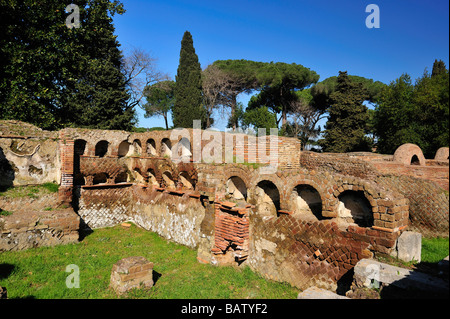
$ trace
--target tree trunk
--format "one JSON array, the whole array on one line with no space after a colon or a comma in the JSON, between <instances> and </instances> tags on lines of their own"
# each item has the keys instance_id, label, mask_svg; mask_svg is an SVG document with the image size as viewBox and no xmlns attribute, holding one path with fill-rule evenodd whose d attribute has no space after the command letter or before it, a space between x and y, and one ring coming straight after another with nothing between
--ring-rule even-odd
<instances>
[{"instance_id":1,"label":"tree trunk","mask_svg":"<svg viewBox=\"0 0 450 319\"><path fill-rule=\"evenodd\" d=\"M237 104L237 95L233 95L231 101L231 110L232 126L233 130L237 130L236 129L238 125L238 119L235 117Z\"/></svg>"},{"instance_id":2,"label":"tree trunk","mask_svg":"<svg viewBox=\"0 0 450 319\"><path fill-rule=\"evenodd\" d=\"M166 130L169 130L168 125L167 115L164 115L165 122L166 128Z\"/></svg>"}]
</instances>

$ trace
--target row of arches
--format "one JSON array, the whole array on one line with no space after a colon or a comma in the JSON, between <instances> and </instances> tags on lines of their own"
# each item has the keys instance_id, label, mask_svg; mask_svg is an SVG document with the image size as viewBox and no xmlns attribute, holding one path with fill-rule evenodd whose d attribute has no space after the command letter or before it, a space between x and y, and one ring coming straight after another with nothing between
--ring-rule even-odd
<instances>
[{"instance_id":1,"label":"row of arches","mask_svg":"<svg viewBox=\"0 0 450 319\"><path fill-rule=\"evenodd\" d=\"M252 191L248 189L243 179L237 176L231 176L226 183L226 188L227 196L237 201L242 200L247 201L256 206L256 209L260 215L271 217L279 216L281 209L281 200L280 191L272 181L266 180L259 181ZM337 208L340 219L350 223L355 223L359 226L364 227L369 227L373 226L373 219L372 208L370 202L363 191L344 190L338 197L339 204ZM293 216L300 217L304 219L322 220L327 218L322 215L323 205L322 196L314 186L306 184L297 184L291 191L289 195L289 203Z\"/></svg>"},{"instance_id":2,"label":"row of arches","mask_svg":"<svg viewBox=\"0 0 450 319\"><path fill-rule=\"evenodd\" d=\"M136 139L131 143L127 140L122 141L117 147L116 152L109 141L103 140L96 143L93 151L88 149L88 144L86 140L80 139L75 140L74 146L75 156L89 155L98 157L113 156L123 157L130 156L150 156L172 158L173 154L179 157L192 157L190 141L186 138L182 138L173 148L170 138L164 138L161 140L159 150L155 141L156 140L149 138L143 146L139 139Z\"/></svg>"},{"instance_id":3,"label":"row of arches","mask_svg":"<svg viewBox=\"0 0 450 319\"><path fill-rule=\"evenodd\" d=\"M122 172L115 176L109 176L109 174L105 172L97 173L90 176L79 176L75 182L75 185L91 185L112 184L116 184L132 182L136 182L140 184L144 184L149 186L175 188L189 190L195 190L196 184L196 180L186 171L182 171L176 174L170 170L166 170L160 173L151 168L143 172L140 168L134 168L133 172Z\"/></svg>"}]
</instances>

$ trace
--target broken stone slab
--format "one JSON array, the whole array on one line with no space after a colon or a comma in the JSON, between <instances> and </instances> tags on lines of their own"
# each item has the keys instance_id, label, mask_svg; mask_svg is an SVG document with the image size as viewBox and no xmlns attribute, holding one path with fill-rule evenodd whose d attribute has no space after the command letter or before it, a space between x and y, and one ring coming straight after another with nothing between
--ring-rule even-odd
<instances>
[{"instance_id":1,"label":"broken stone slab","mask_svg":"<svg viewBox=\"0 0 450 319\"><path fill-rule=\"evenodd\" d=\"M397 240L396 250L397 254L397 258L406 262L409 262L414 260L417 262L421 262L422 234L415 232L410 231L406 231L401 234Z\"/></svg>"},{"instance_id":2,"label":"broken stone slab","mask_svg":"<svg viewBox=\"0 0 450 319\"><path fill-rule=\"evenodd\" d=\"M110 287L119 294L122 294L129 291L134 288L150 288L154 285L153 278L153 268L154 264L143 257L139 256L134 256L119 260L116 264L113 265L110 280Z\"/></svg>"},{"instance_id":3,"label":"broken stone slab","mask_svg":"<svg viewBox=\"0 0 450 319\"><path fill-rule=\"evenodd\" d=\"M376 261L369 259L362 259L355 265L354 270L353 284L357 287L362 288L378 288L391 285L403 289L413 289L417 291L428 292L445 296L449 294L449 283L441 279L421 272L398 267Z\"/></svg>"},{"instance_id":4,"label":"broken stone slab","mask_svg":"<svg viewBox=\"0 0 450 319\"><path fill-rule=\"evenodd\" d=\"M319 288L314 286L309 288L298 294L297 299L350 299L350 298L343 296L337 294L331 291Z\"/></svg>"}]
</instances>

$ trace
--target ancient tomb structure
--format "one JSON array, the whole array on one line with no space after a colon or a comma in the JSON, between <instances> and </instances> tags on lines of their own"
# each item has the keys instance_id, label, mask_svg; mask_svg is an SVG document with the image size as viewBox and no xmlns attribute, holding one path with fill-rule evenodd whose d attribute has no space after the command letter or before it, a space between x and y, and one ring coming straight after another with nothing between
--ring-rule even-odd
<instances>
[{"instance_id":1,"label":"ancient tomb structure","mask_svg":"<svg viewBox=\"0 0 450 319\"><path fill-rule=\"evenodd\" d=\"M407 229L429 235L449 236L448 154L444 148L434 160L425 159L416 145L402 145L394 155L366 153L333 154L327 153L301 152L299 140L285 137L259 138L245 135L191 129L140 133L69 128L56 132L46 132L24 123L3 120L0 124L0 186L33 184L56 180L60 185L58 201L67 204L81 227L100 228L130 221L169 240L197 249L198 262L216 265L245 264L269 279L287 282L302 289L312 286L335 290L340 279L362 259L372 257L374 253L395 254L398 237ZM12 237L7 228L19 215L15 213L0 220L0 249L7 250ZM14 203L7 203L0 198L0 208L6 209ZM53 211L54 219L58 220L59 211Z\"/></svg>"}]
</instances>

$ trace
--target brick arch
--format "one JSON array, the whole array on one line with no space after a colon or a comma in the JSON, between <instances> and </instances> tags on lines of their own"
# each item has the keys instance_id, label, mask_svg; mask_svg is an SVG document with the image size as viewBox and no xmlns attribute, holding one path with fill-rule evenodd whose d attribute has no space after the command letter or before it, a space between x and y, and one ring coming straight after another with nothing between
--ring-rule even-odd
<instances>
[{"instance_id":1,"label":"brick arch","mask_svg":"<svg viewBox=\"0 0 450 319\"><path fill-rule=\"evenodd\" d=\"M427 165L426 164L426 160L420 147L414 144L409 143L405 144L404 144L397 148L395 152L393 157L393 161L402 163L406 165L410 165L413 164L412 161L415 158L418 163L418 165L423 166Z\"/></svg>"},{"instance_id":2,"label":"brick arch","mask_svg":"<svg viewBox=\"0 0 450 319\"><path fill-rule=\"evenodd\" d=\"M252 182L251 174L248 169L249 168L235 167L231 167L230 169L226 169L224 173L224 184L226 184L226 183L230 178L235 176L241 178L246 186L247 190L249 190L251 186L251 180Z\"/></svg>"},{"instance_id":3,"label":"brick arch","mask_svg":"<svg viewBox=\"0 0 450 319\"><path fill-rule=\"evenodd\" d=\"M133 138L132 141L131 145L133 146L133 155L137 155L142 156L147 152L144 149L145 146L146 148L146 143L142 143L144 142L139 138L135 137L137 138ZM141 150L138 152L135 145L138 141L139 144L138 144Z\"/></svg>"},{"instance_id":4,"label":"brick arch","mask_svg":"<svg viewBox=\"0 0 450 319\"><path fill-rule=\"evenodd\" d=\"M449 147L442 147L438 149L435 156L435 160L444 161L448 161L449 159Z\"/></svg>"},{"instance_id":5,"label":"brick arch","mask_svg":"<svg viewBox=\"0 0 450 319\"><path fill-rule=\"evenodd\" d=\"M152 159L135 158L132 167L133 170L135 167L139 167L142 172L147 172L151 167L155 172L157 169L155 163Z\"/></svg>"},{"instance_id":6,"label":"brick arch","mask_svg":"<svg viewBox=\"0 0 450 319\"><path fill-rule=\"evenodd\" d=\"M182 172L186 172L190 179L194 181L195 184L197 184L198 180L198 172L193 163L185 163L181 162L177 164L176 170L178 173L177 175L181 174Z\"/></svg>"},{"instance_id":7,"label":"brick arch","mask_svg":"<svg viewBox=\"0 0 450 319\"><path fill-rule=\"evenodd\" d=\"M307 176L300 176L290 181L287 185L287 191L286 195L288 199L288 205L287 209L292 210L291 204L289 200L289 197L292 192L297 186L304 185L309 186L315 189L318 193L320 197L322 204L322 216L326 212L330 204L328 199L326 195L326 189L320 186L322 183L314 177L310 176L306 177ZM328 216L323 216L326 217Z\"/></svg>"},{"instance_id":8,"label":"brick arch","mask_svg":"<svg viewBox=\"0 0 450 319\"><path fill-rule=\"evenodd\" d=\"M288 205L289 198L287 197L283 187L283 182L281 178L274 174L266 174L268 175L257 176L259 177L253 179L250 184L248 188L248 194L252 197L254 197L257 185L261 182L266 181L272 182L278 190L280 198L278 199L280 200L279 207L280 210L286 210Z\"/></svg>"},{"instance_id":9,"label":"brick arch","mask_svg":"<svg viewBox=\"0 0 450 319\"><path fill-rule=\"evenodd\" d=\"M98 139L88 136L80 136L82 135L74 137L74 141L77 140L81 140L86 141L86 145L83 156L94 156L95 154L95 147L97 144L99 142L106 139L102 138L101 139L97 138ZM113 145L108 141L110 143L109 146L110 147Z\"/></svg>"},{"instance_id":10,"label":"brick arch","mask_svg":"<svg viewBox=\"0 0 450 319\"><path fill-rule=\"evenodd\" d=\"M335 201L335 205L337 205L339 201L339 196L346 191L353 191L357 192L360 191L364 193L364 195L370 203L373 208L377 206L377 198L373 195L379 194L379 190L364 182L353 181L351 182L342 182L337 185L337 189L333 194L333 198Z\"/></svg>"},{"instance_id":11,"label":"brick arch","mask_svg":"<svg viewBox=\"0 0 450 319\"><path fill-rule=\"evenodd\" d=\"M340 201L340 197L347 192L354 192L354 195L363 194L367 202L370 207L370 223L365 225L360 224L357 221L357 224L363 227L371 227L375 225L375 220L380 218L376 213L383 209L386 211L386 207L391 205L388 203L392 200L388 199L391 197L389 194L385 194L378 188L366 182L355 180L351 181L344 181L338 184L337 190L333 193L333 198L334 202L333 209L335 212L337 218L338 216L338 208ZM387 206L379 207L379 203L384 205L387 203ZM384 202L382 204L381 200Z\"/></svg>"},{"instance_id":12,"label":"brick arch","mask_svg":"<svg viewBox=\"0 0 450 319\"><path fill-rule=\"evenodd\" d=\"M157 167L156 166L155 169L155 173L158 174L157 178L161 177L161 181L162 183L163 179L162 177L165 172L169 172L171 175L175 183L178 182L178 170L170 164L172 164L172 162L164 161L159 161Z\"/></svg>"},{"instance_id":13,"label":"brick arch","mask_svg":"<svg viewBox=\"0 0 450 319\"><path fill-rule=\"evenodd\" d=\"M143 145L143 153L144 153L148 156L156 156L158 155L156 141L154 137L149 137L149 136L145 138L145 145L144 147ZM150 152L149 151L149 144L154 149L153 154ZM150 142L153 141L153 143ZM144 148L145 147L145 149Z\"/></svg>"},{"instance_id":14,"label":"brick arch","mask_svg":"<svg viewBox=\"0 0 450 319\"><path fill-rule=\"evenodd\" d=\"M108 141L104 139L102 139L95 143L94 150L94 154L95 156L104 157L111 154L111 143ZM105 152L104 147L106 147L106 151Z\"/></svg>"}]
</instances>

